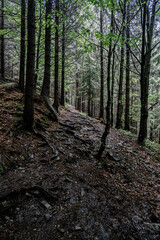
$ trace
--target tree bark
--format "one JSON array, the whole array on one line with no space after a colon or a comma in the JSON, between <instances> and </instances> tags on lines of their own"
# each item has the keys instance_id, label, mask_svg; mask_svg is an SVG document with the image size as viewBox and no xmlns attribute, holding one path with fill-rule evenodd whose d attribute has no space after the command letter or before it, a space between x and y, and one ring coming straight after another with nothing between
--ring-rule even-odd
<instances>
[{"instance_id":1,"label":"tree bark","mask_svg":"<svg viewBox=\"0 0 160 240\"><path fill-rule=\"evenodd\" d=\"M100 72L101 79L101 83L100 98L100 111L99 118L103 118L104 116L104 68L103 63L104 65L103 60L103 41L101 41L100 44L100 58L101 74ZM103 12L104 11L100 10L100 31L103 37Z\"/></svg>"},{"instance_id":2,"label":"tree bark","mask_svg":"<svg viewBox=\"0 0 160 240\"><path fill-rule=\"evenodd\" d=\"M27 18L28 28L27 49L27 62L26 81L25 97L24 114L24 126L27 130L31 130L33 129L34 115L34 98L33 100L34 93L34 89L35 65L35 1L33 0L28 0L28 14Z\"/></svg>"},{"instance_id":3,"label":"tree bark","mask_svg":"<svg viewBox=\"0 0 160 240\"><path fill-rule=\"evenodd\" d=\"M54 103L53 105L56 111L58 112L59 102L59 85L58 80L59 82L59 32L58 34L59 28L59 0L56 0L56 1L55 5L56 3L55 11L56 9L55 16L55 25L56 23L55 31L56 29L55 36L55 74L54 91Z\"/></svg>"},{"instance_id":4,"label":"tree bark","mask_svg":"<svg viewBox=\"0 0 160 240\"><path fill-rule=\"evenodd\" d=\"M120 70L119 86L118 97L117 114L116 128L118 128L116 129L122 128L122 122L123 106L122 102L123 88L123 82L124 66L124 45L125 29L125 25L126 9L126 0L124 0L123 13L122 30L122 43L123 41L121 48L121 53Z\"/></svg>"},{"instance_id":5,"label":"tree bark","mask_svg":"<svg viewBox=\"0 0 160 240\"><path fill-rule=\"evenodd\" d=\"M0 48L1 52L1 69L0 76L3 81L5 72L5 67L4 52L5 47L4 40L4 35L1 35L0 39L1 41L1 48L0 46L1 50ZM1 9L2 7L1 12L1 29L4 30L4 10L3 12L4 4L4 0L1 0Z\"/></svg>"},{"instance_id":6,"label":"tree bark","mask_svg":"<svg viewBox=\"0 0 160 240\"><path fill-rule=\"evenodd\" d=\"M51 104L49 99L50 93L50 81L51 63L51 23L52 5L52 0L48 0L46 3L46 17L45 36L45 59L44 76L43 83L42 87L41 94L42 95L45 102L52 115L54 120L57 121L58 121L58 116L55 110Z\"/></svg>"},{"instance_id":7,"label":"tree bark","mask_svg":"<svg viewBox=\"0 0 160 240\"><path fill-rule=\"evenodd\" d=\"M24 92L24 86L25 70L25 14L26 4L25 0L22 0L21 3L21 41L20 58L20 68L19 83L19 87L22 93Z\"/></svg>"},{"instance_id":8,"label":"tree bark","mask_svg":"<svg viewBox=\"0 0 160 240\"><path fill-rule=\"evenodd\" d=\"M113 127L114 113L114 92L115 78L115 50L113 50L112 56L113 54L112 65L112 79L111 94L111 127Z\"/></svg>"},{"instance_id":9,"label":"tree bark","mask_svg":"<svg viewBox=\"0 0 160 240\"><path fill-rule=\"evenodd\" d=\"M61 85L61 105L64 106L65 106L65 20L63 20L62 36L62 70Z\"/></svg>"},{"instance_id":10,"label":"tree bark","mask_svg":"<svg viewBox=\"0 0 160 240\"><path fill-rule=\"evenodd\" d=\"M42 0L39 1L40 5L40 9L39 18L40 18L39 22L38 37L37 48L36 59L36 63L35 78L34 87L34 91L36 91L37 82L39 69L39 63L40 47L41 40L42 24L42 8L41 6ZM46 4L47 6L47 3Z\"/></svg>"},{"instance_id":11,"label":"tree bark","mask_svg":"<svg viewBox=\"0 0 160 240\"><path fill-rule=\"evenodd\" d=\"M130 121L129 117L130 109L130 51L129 47L130 33L130 26L129 22L130 18L130 4L128 0L127 5L127 18L126 35L126 42L127 40L126 49L126 100L125 117L125 130L129 131L130 129Z\"/></svg>"},{"instance_id":12,"label":"tree bark","mask_svg":"<svg viewBox=\"0 0 160 240\"><path fill-rule=\"evenodd\" d=\"M101 145L99 150L96 156L97 159L100 159L103 152L105 148L106 140L107 137L110 132L111 122L111 98L110 75L111 65L112 49L112 38L110 38L110 43L109 47L108 56L107 77L107 88L108 98L106 110L107 115L106 118L106 125L105 130L102 136L101 141ZM111 34L113 31L113 11L112 9L111 16Z\"/></svg>"},{"instance_id":13,"label":"tree bark","mask_svg":"<svg viewBox=\"0 0 160 240\"><path fill-rule=\"evenodd\" d=\"M51 62L51 22L52 6L52 0L48 0L46 3L46 18L45 35L45 59L44 76L43 83L41 93L42 96L45 96L49 98L50 94L50 80Z\"/></svg>"},{"instance_id":14,"label":"tree bark","mask_svg":"<svg viewBox=\"0 0 160 240\"><path fill-rule=\"evenodd\" d=\"M143 144L147 136L147 129L148 109L148 104L149 84L150 69L151 53L152 41L154 25L155 23L156 5L158 1L154 0L152 4L152 14L150 19L149 6L146 4L149 2L145 1L143 4L143 17L142 36L142 40L141 61L141 77L140 81L141 89L141 110L140 125L140 129L138 139L138 143ZM146 34L146 30L147 28L147 32Z\"/></svg>"}]
</instances>

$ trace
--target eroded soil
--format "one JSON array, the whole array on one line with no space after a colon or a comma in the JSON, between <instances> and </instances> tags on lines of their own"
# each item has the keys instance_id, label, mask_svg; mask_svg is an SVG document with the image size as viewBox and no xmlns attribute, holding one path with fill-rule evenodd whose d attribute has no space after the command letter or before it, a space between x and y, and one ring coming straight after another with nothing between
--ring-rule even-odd
<instances>
[{"instance_id":1,"label":"eroded soil","mask_svg":"<svg viewBox=\"0 0 160 240\"><path fill-rule=\"evenodd\" d=\"M107 141L106 149L101 160L96 160L95 155L100 144L100 140L105 126L98 121L78 113L71 106L60 110L60 121L59 125L53 122L39 96L35 97L35 132L31 134L23 130L21 121L23 110L23 96L16 91L6 92L1 89L0 94L0 173L0 239L5 240L56 240L63 239L102 240L134 239L141 240L160 240L160 181L159 177L160 167L160 154L152 149L146 149L138 145L135 137L122 134L118 130L112 129Z\"/></svg>"}]
</instances>

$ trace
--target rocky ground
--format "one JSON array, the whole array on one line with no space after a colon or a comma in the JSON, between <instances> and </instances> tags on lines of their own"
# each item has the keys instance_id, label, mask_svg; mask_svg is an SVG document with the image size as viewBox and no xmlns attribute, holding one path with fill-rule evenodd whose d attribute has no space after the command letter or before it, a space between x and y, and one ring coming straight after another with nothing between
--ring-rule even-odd
<instances>
[{"instance_id":1,"label":"rocky ground","mask_svg":"<svg viewBox=\"0 0 160 240\"><path fill-rule=\"evenodd\" d=\"M59 125L53 122L40 97L35 98L35 130L33 134L22 129L23 96L16 91L5 91L1 88L0 93L0 196L0 240L57 240L64 239L99 240L120 240L124 239L131 240L160 240L160 180L159 176L160 168L160 150L139 146L136 142L136 138L112 129L107 141L106 149L101 160L96 160L95 155L100 144L100 140L105 126L98 121L78 113L71 106L60 110L60 120Z\"/></svg>"}]
</instances>

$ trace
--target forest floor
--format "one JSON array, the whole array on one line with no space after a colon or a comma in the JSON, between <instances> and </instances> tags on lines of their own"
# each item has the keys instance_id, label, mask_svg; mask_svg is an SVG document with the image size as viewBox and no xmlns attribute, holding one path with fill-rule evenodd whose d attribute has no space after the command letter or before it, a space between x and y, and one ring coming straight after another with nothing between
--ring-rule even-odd
<instances>
[{"instance_id":1,"label":"forest floor","mask_svg":"<svg viewBox=\"0 0 160 240\"><path fill-rule=\"evenodd\" d=\"M160 240L160 180L159 176L160 170L160 154L159 149L141 146L136 143L136 137L125 134L113 128L107 140L106 149L101 160L96 160L95 155L99 147L101 137L105 126L98 121L75 111L73 107L69 106L60 110L59 124L53 122L47 110L40 97L36 96L35 101L35 132L31 133L23 130L22 125L23 103L23 95L16 91L4 91L1 87L0 92L0 212L0 240L58 240L62 239L99 240L123 240Z\"/></svg>"}]
</instances>

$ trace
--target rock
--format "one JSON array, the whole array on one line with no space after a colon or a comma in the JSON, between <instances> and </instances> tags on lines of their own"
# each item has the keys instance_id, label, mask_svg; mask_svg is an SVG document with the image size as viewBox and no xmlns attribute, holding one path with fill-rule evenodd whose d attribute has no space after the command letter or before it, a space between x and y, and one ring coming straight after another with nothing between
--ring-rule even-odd
<instances>
[{"instance_id":1,"label":"rock","mask_svg":"<svg viewBox=\"0 0 160 240\"><path fill-rule=\"evenodd\" d=\"M81 228L78 224L75 228L76 231L81 230Z\"/></svg>"},{"instance_id":2,"label":"rock","mask_svg":"<svg viewBox=\"0 0 160 240\"><path fill-rule=\"evenodd\" d=\"M13 132L11 130L9 133L10 138L11 137L13 137Z\"/></svg>"},{"instance_id":3,"label":"rock","mask_svg":"<svg viewBox=\"0 0 160 240\"><path fill-rule=\"evenodd\" d=\"M65 229L62 228L58 226L57 229L60 233L65 233Z\"/></svg>"},{"instance_id":4,"label":"rock","mask_svg":"<svg viewBox=\"0 0 160 240\"><path fill-rule=\"evenodd\" d=\"M40 212L39 213L36 209L34 212L33 210L33 216L40 216L41 215Z\"/></svg>"},{"instance_id":5,"label":"rock","mask_svg":"<svg viewBox=\"0 0 160 240\"><path fill-rule=\"evenodd\" d=\"M123 200L123 197L119 195L113 197L120 202Z\"/></svg>"},{"instance_id":6,"label":"rock","mask_svg":"<svg viewBox=\"0 0 160 240\"><path fill-rule=\"evenodd\" d=\"M108 156L110 160L113 160L117 162L118 160L119 162L119 159L115 157L114 156L112 152L108 151L107 153L107 157Z\"/></svg>"},{"instance_id":7,"label":"rock","mask_svg":"<svg viewBox=\"0 0 160 240\"><path fill-rule=\"evenodd\" d=\"M47 214L46 212L45 217L48 222L52 217L53 216L48 213Z\"/></svg>"},{"instance_id":8,"label":"rock","mask_svg":"<svg viewBox=\"0 0 160 240\"><path fill-rule=\"evenodd\" d=\"M142 222L142 219L137 215L135 215L132 219L134 223L138 224L138 223Z\"/></svg>"},{"instance_id":9,"label":"rock","mask_svg":"<svg viewBox=\"0 0 160 240\"><path fill-rule=\"evenodd\" d=\"M21 214L17 216L17 220L20 224L21 223L24 221L24 216L23 218L22 214Z\"/></svg>"},{"instance_id":10,"label":"rock","mask_svg":"<svg viewBox=\"0 0 160 240\"><path fill-rule=\"evenodd\" d=\"M60 161L60 157L58 155L56 158L56 161Z\"/></svg>"},{"instance_id":11,"label":"rock","mask_svg":"<svg viewBox=\"0 0 160 240\"><path fill-rule=\"evenodd\" d=\"M83 197L85 194L84 188L81 188L81 196Z\"/></svg>"},{"instance_id":12,"label":"rock","mask_svg":"<svg viewBox=\"0 0 160 240\"><path fill-rule=\"evenodd\" d=\"M150 164L150 161L145 161L146 164Z\"/></svg>"},{"instance_id":13,"label":"rock","mask_svg":"<svg viewBox=\"0 0 160 240\"><path fill-rule=\"evenodd\" d=\"M100 224L100 229L103 239L105 239L106 240L110 238L109 234L106 232L102 224Z\"/></svg>"},{"instance_id":14,"label":"rock","mask_svg":"<svg viewBox=\"0 0 160 240\"><path fill-rule=\"evenodd\" d=\"M29 154L30 159L33 159L34 158L34 154Z\"/></svg>"},{"instance_id":15,"label":"rock","mask_svg":"<svg viewBox=\"0 0 160 240\"><path fill-rule=\"evenodd\" d=\"M53 207L47 202L48 201L42 200L41 203L45 208L49 210L50 209Z\"/></svg>"}]
</instances>

